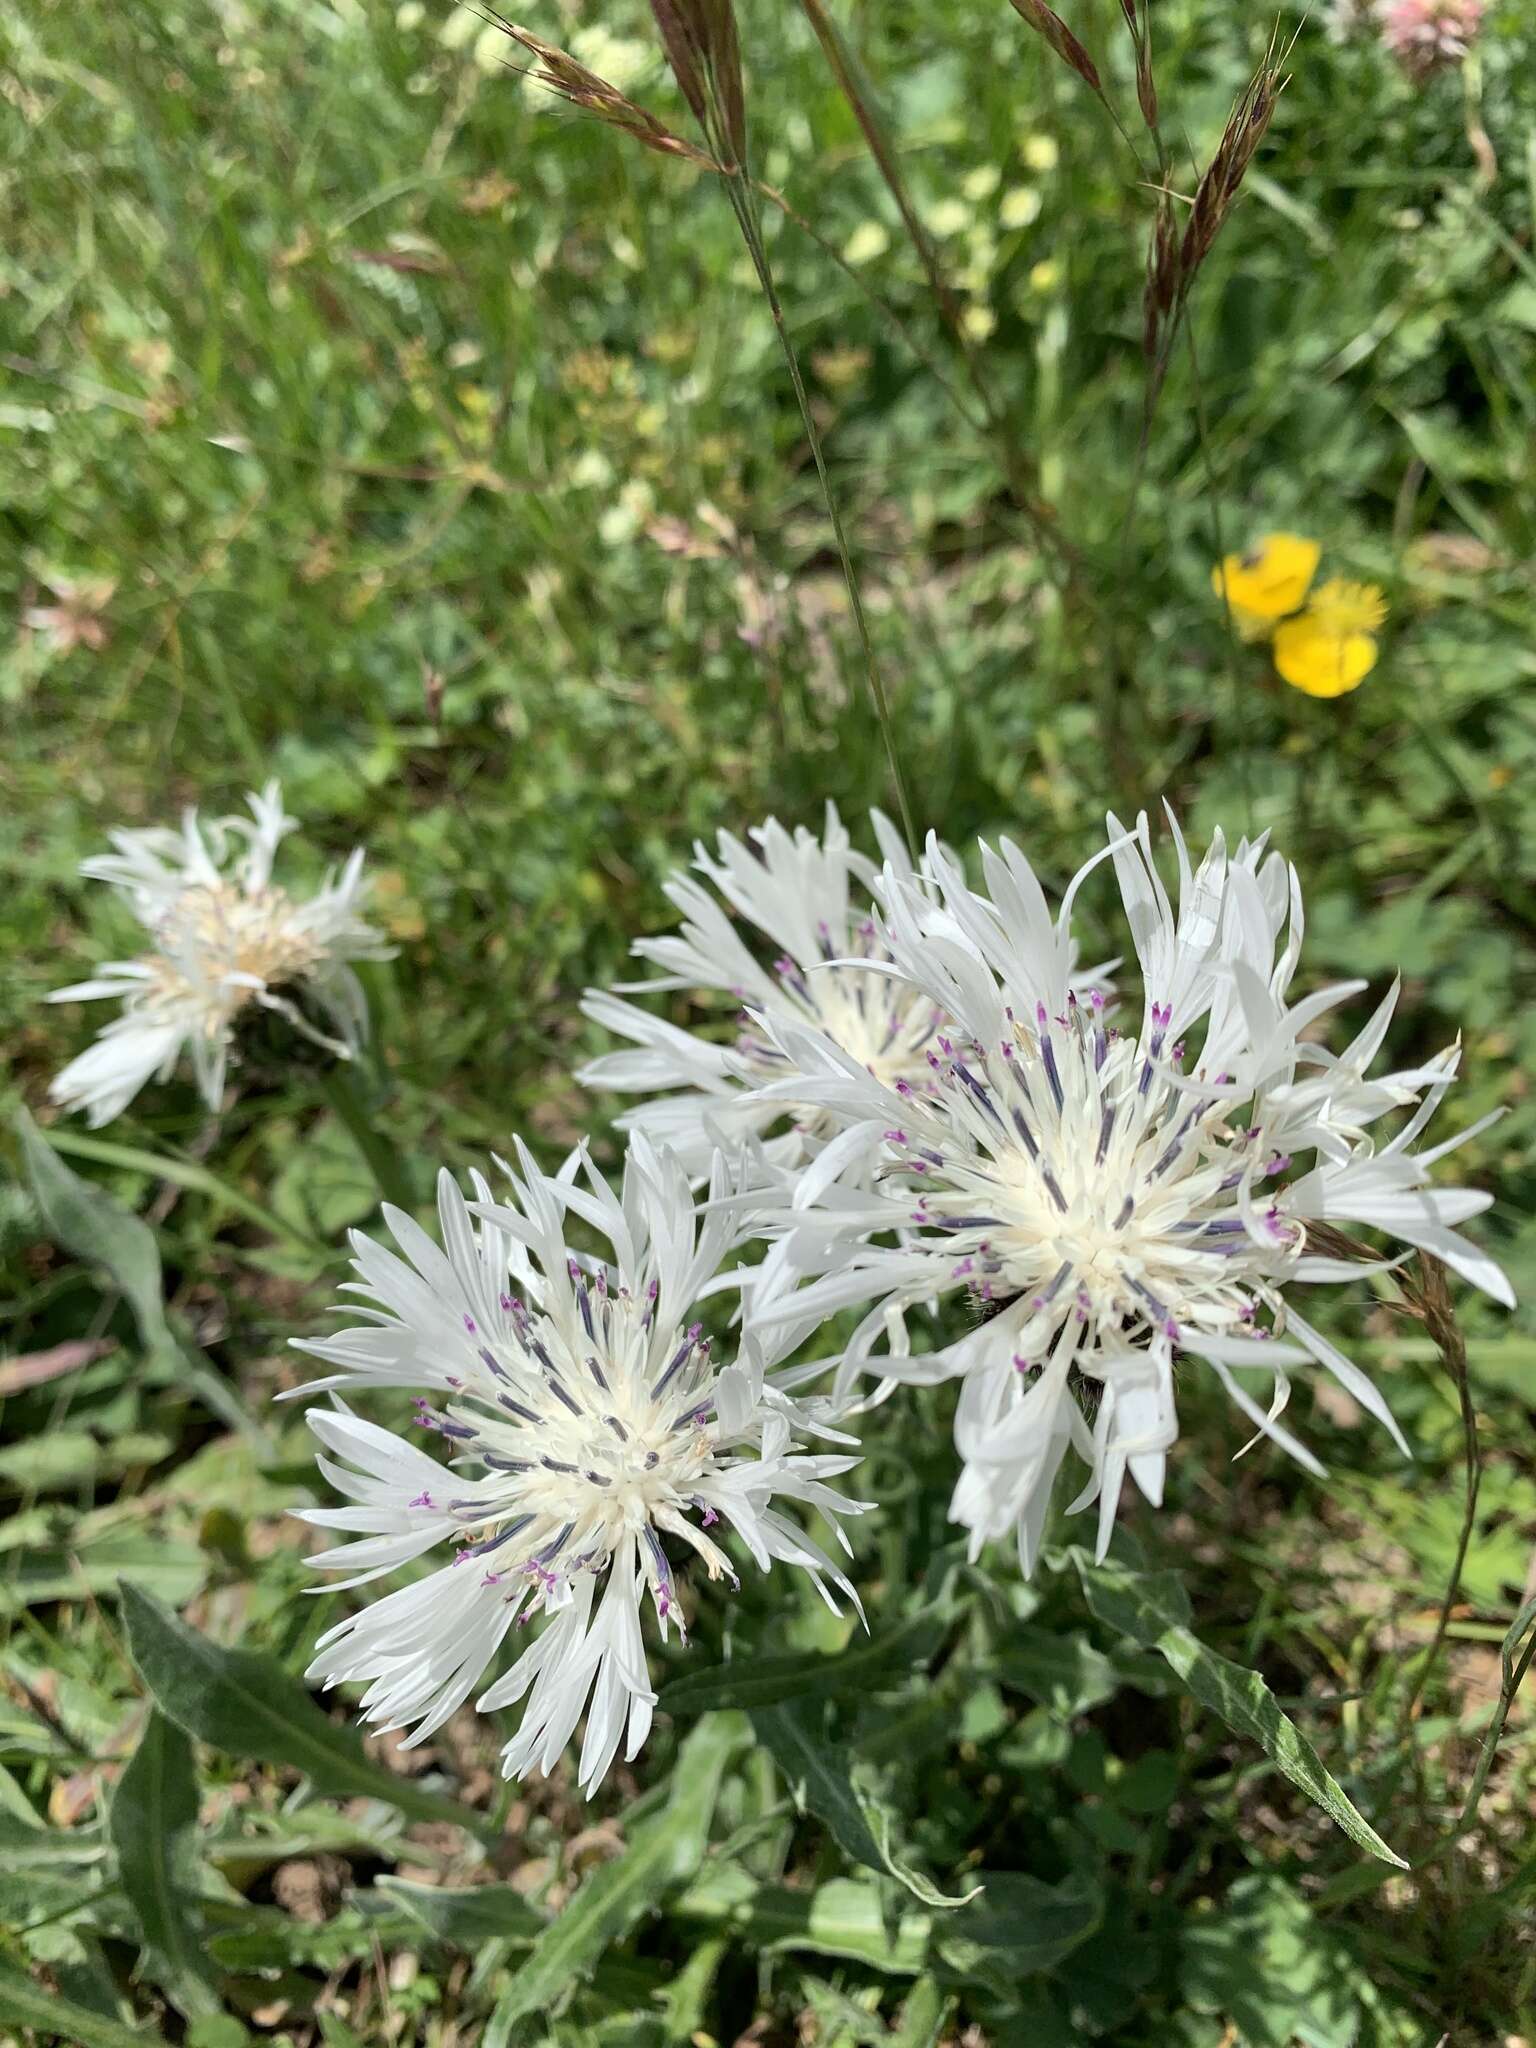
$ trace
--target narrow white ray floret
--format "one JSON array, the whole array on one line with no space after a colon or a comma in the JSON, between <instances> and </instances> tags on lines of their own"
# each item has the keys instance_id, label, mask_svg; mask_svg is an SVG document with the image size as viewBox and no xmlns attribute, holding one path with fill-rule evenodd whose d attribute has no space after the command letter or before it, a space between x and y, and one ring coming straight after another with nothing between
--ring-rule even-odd
<instances>
[{"instance_id":1,"label":"narrow white ray floret","mask_svg":"<svg viewBox=\"0 0 1536 2048\"><path fill-rule=\"evenodd\" d=\"M820 1186L778 1219L782 1234L756 1288L755 1323L798 1338L838 1309L872 1304L837 1364L840 1392L863 1371L911 1381L965 1375L955 1430L964 1467L951 1510L980 1545L1015 1532L1024 1569L1033 1568L1051 1484L1072 1443L1091 1467L1078 1507L1099 1500L1099 1548L1107 1544L1125 1472L1157 1503L1176 1430L1173 1366L1181 1356L1206 1362L1253 1423L1316 1472L1316 1461L1279 1422L1295 1368L1323 1366L1397 1436L1380 1391L1287 1300L1286 1288L1360 1275L1362 1267L1308 1249L1314 1225L1361 1225L1432 1253L1502 1303L1512 1299L1503 1273L1454 1227L1489 1205L1482 1192L1429 1186L1426 1169L1483 1124L1426 1153L1410 1150L1457 1073L1455 1046L1410 1069L1368 1077L1397 1000L1394 988L1342 1057L1304 1034L1365 984L1340 984L1286 1004L1303 934L1296 873L1260 843L1214 841L1196 868L1172 826L1180 880L1176 905L1158 880L1146 818L1130 833L1111 818L1109 847L1141 975L1142 1014L1124 1018L1094 979L1073 975L1070 918L1082 870L1055 917L1018 849L982 850L987 894L973 893L952 861L930 846L930 891L888 877L879 939L891 968L955 1021L930 1048L925 1077L886 1085L826 1036L794 1023L773 1026L797 1077L776 1091L812 1101L843 1129L846 1157L879 1165ZM968 1296L972 1326L955 1342L914 1358L875 1350L917 1303ZM1266 1410L1241 1383L1257 1367L1274 1390ZM1407 1118L1385 1143L1373 1128L1393 1111Z\"/></svg>"},{"instance_id":2,"label":"narrow white ray floret","mask_svg":"<svg viewBox=\"0 0 1536 2048\"><path fill-rule=\"evenodd\" d=\"M792 834L772 819L740 838L721 832L716 856L697 844L694 863L704 881L674 873L665 891L683 919L678 933L637 942L634 951L662 970L652 981L622 985L624 992L687 990L699 998L724 997L736 1008L735 1032L726 1037L683 1029L612 992L589 990L582 1007L588 1016L630 1042L631 1049L601 1055L577 1076L590 1086L651 1097L618 1120L677 1150L694 1172L702 1169L718 1136L764 1135L768 1159L791 1167L810 1155L836 1128L835 1118L790 1097L765 1098L762 1089L786 1076L785 1051L762 1020L797 1021L821 1033L887 1082L923 1074L925 1055L944 1019L929 996L906 981L870 974L857 962L885 957L868 907L877 876L875 864L854 850L836 810L829 805L821 838L801 828ZM872 813L872 826L890 873L911 884L915 878L899 836L882 814Z\"/></svg>"},{"instance_id":3,"label":"narrow white ray floret","mask_svg":"<svg viewBox=\"0 0 1536 2048\"><path fill-rule=\"evenodd\" d=\"M477 1703L485 1711L526 1699L518 1734L503 1753L506 1776L551 1770L586 1713L579 1781L590 1792L620 1749L632 1759L647 1736L653 1703L640 1620L647 1599L663 1632L685 1626L676 1579L679 1560L695 1559L711 1579L736 1579L715 1529L733 1531L757 1566L798 1565L832 1606L832 1587L858 1604L849 1579L779 1505L818 1508L847 1549L837 1518L862 1510L826 1484L857 1462L847 1451L807 1453L806 1437L853 1443L826 1423L826 1403L791 1399L767 1375L774 1358L753 1344L723 1367L694 1313L743 1229L722 1159L712 1161L707 1205L697 1211L683 1166L635 1136L618 1193L578 1154L585 1178L543 1176L520 1143L506 1204L476 1174L470 1203L445 1172L438 1183L442 1248L403 1211L384 1210L400 1255L356 1233L353 1292L370 1303L364 1324L302 1347L337 1369L307 1389L417 1387L416 1426L444 1444L447 1462L343 1407L311 1414L325 1475L354 1505L307 1512L305 1519L361 1538L310 1559L356 1587L447 1544L452 1561L350 1615L320 1638L311 1680L365 1682L364 1718L423 1740L475 1692L508 1632L541 1617L542 1631ZM570 1252L566 1227L572 1220L606 1245L604 1258Z\"/></svg>"},{"instance_id":4,"label":"narrow white ray floret","mask_svg":"<svg viewBox=\"0 0 1536 2048\"><path fill-rule=\"evenodd\" d=\"M360 848L310 896L295 896L272 879L278 847L298 822L284 813L279 784L249 795L250 814L203 822L189 809L179 829L122 830L112 835L115 852L85 861L81 874L114 885L148 935L148 949L133 959L107 962L92 979L53 992L49 1001L119 999L123 1011L51 1082L51 1098L98 1126L116 1117L151 1078L167 1079L185 1051L190 1053L199 1090L211 1110L220 1105L237 1022L252 1007L278 1012L301 1035L339 1057L353 1056L367 1037L367 1003L350 962L391 958L391 951L363 917L368 888Z\"/></svg>"}]
</instances>

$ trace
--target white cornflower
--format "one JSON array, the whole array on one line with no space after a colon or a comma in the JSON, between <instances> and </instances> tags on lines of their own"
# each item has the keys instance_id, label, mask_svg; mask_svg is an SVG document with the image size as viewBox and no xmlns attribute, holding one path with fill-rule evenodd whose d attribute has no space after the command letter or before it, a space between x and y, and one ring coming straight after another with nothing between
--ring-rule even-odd
<instances>
[{"instance_id":1,"label":"white cornflower","mask_svg":"<svg viewBox=\"0 0 1536 2048\"><path fill-rule=\"evenodd\" d=\"M541 1175L520 1143L510 1204L499 1206L478 1174L470 1204L445 1172L438 1183L443 1250L405 1213L384 1210L403 1258L354 1233L356 1292L370 1301L365 1325L301 1347L341 1369L315 1386L418 1386L417 1425L445 1440L448 1464L343 1408L309 1417L327 1451L321 1470L356 1505L310 1512L304 1519L363 1537L310 1560L358 1586L447 1542L457 1546L452 1562L353 1614L322 1636L308 1677L326 1684L365 1680L364 1718L424 1740L473 1693L510 1628L543 1616L542 1632L477 1702L486 1712L528 1697L517 1735L503 1753L505 1776L550 1771L586 1713L578 1777L585 1792L599 1783L623 1740L628 1760L645 1740L653 1708L640 1620L648 1596L663 1633L684 1623L665 1539L735 1584L729 1558L709 1530L725 1524L762 1569L777 1560L802 1567L832 1606L829 1582L858 1605L849 1580L777 1504L797 1500L832 1517L862 1511L824 1483L855 1464L853 1456L803 1453L806 1433L850 1444L821 1421L825 1403L792 1401L764 1374L769 1359L754 1345L722 1368L693 1313L739 1233L721 1160L712 1163L709 1209L697 1214L683 1166L635 1137L617 1196L585 1158L586 1184ZM607 1241L613 1263L569 1254L564 1231L569 1216Z\"/></svg>"},{"instance_id":2,"label":"white cornflower","mask_svg":"<svg viewBox=\"0 0 1536 2048\"><path fill-rule=\"evenodd\" d=\"M601 1055L577 1075L589 1086L656 1097L618 1118L619 1128L638 1130L677 1151L692 1171L702 1171L718 1138L768 1135L764 1154L774 1163L791 1166L808 1157L837 1127L812 1105L760 1092L786 1073L785 1057L763 1020L778 1019L810 1025L887 1082L925 1074L925 1053L944 1020L921 990L848 964L882 954L868 907L877 873L873 863L853 850L835 808L829 805L822 837L769 820L742 840L721 832L717 858L696 843L695 866L714 890L678 872L665 889L683 919L679 934L636 942L634 952L663 969L659 978L622 988L724 994L737 1006L735 1033L724 1038L682 1029L614 994L592 989L583 1001L584 1014L632 1042L633 1049ZM890 874L914 880L901 840L883 815L871 818Z\"/></svg>"},{"instance_id":3,"label":"white cornflower","mask_svg":"<svg viewBox=\"0 0 1536 2048\"><path fill-rule=\"evenodd\" d=\"M1287 1287L1352 1277L1364 1269L1308 1249L1311 1225L1363 1225L1434 1254L1502 1303L1512 1300L1503 1273L1453 1227L1489 1205L1479 1191L1427 1186L1427 1168L1492 1119L1423 1154L1410 1149L1457 1072L1456 1047L1405 1071L1367 1078L1397 1000L1393 990L1342 1057L1302 1035L1364 983L1336 985L1286 1006L1303 927L1296 873L1258 841L1228 852L1219 834L1196 870L1173 827L1181 883L1176 910L1156 875L1145 817L1131 835L1110 819L1111 846L1143 985L1143 1015L1117 1025L1100 989L1072 976L1069 921L1082 870L1055 918L1018 849L983 850L990 901L973 893L943 853L929 849L934 891L889 882L880 938L896 973L957 1021L934 1045L926 1080L888 1087L803 1026L774 1026L797 1077L779 1090L813 1102L845 1128L845 1152L880 1159L872 1190L857 1170L791 1210L755 1293L758 1325L800 1334L853 1303L874 1303L839 1362L839 1388L863 1370L915 1381L965 1374L955 1428L964 1466L951 1509L979 1546L1015 1530L1023 1569L1033 1567L1051 1485L1070 1442L1092 1467L1077 1507L1099 1499L1099 1550L1107 1544L1125 1472L1155 1504L1175 1437L1174 1360L1205 1361L1253 1423L1316 1472L1317 1462L1279 1423L1293 1367L1323 1365L1403 1443L1379 1392L1286 1298ZM967 1296L974 1326L926 1358L873 1353L912 1304L947 1295ZM1275 1376L1267 1413L1239 1381L1256 1366ZM1385 1114L1413 1111L1386 1143L1371 1134ZM787 1293L784 1273L819 1276ZM1076 1394L1098 1403L1091 1428Z\"/></svg>"},{"instance_id":4,"label":"white cornflower","mask_svg":"<svg viewBox=\"0 0 1536 2048\"><path fill-rule=\"evenodd\" d=\"M210 1109L219 1108L236 1022L252 1006L279 1013L302 1036L340 1057L352 1056L367 1037L364 994L348 962L390 958L391 952L361 915L367 893L360 848L308 898L296 898L271 880L276 849L298 823L283 812L280 786L274 781L248 798L251 814L202 823L189 809L179 831L161 828L114 832L115 852L85 861L81 873L119 888L151 942L135 959L105 963L96 977L52 993L51 1002L120 998L124 1010L51 1082L51 1098L98 1126L119 1115L150 1077L167 1079L185 1048L191 1052L198 1087Z\"/></svg>"}]
</instances>

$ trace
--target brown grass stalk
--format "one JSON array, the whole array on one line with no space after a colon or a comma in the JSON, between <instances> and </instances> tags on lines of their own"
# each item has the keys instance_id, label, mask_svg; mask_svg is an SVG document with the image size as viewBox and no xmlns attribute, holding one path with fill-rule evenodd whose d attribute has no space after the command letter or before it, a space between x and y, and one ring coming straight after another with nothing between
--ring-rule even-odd
<instances>
[{"instance_id":1,"label":"brown grass stalk","mask_svg":"<svg viewBox=\"0 0 1536 2048\"><path fill-rule=\"evenodd\" d=\"M1211 160L1197 182L1182 233L1175 228L1172 194L1165 183L1160 190L1152 234L1143 304L1143 348L1150 365L1144 413L1143 439L1150 433L1151 421L1193 287L1232 211L1245 176L1268 127L1286 78L1270 55L1234 106Z\"/></svg>"},{"instance_id":2,"label":"brown grass stalk","mask_svg":"<svg viewBox=\"0 0 1536 2048\"><path fill-rule=\"evenodd\" d=\"M530 76L574 106L656 152L685 160L719 174L731 167L676 134L651 113L567 53L547 43L522 26L494 14L485 16L538 61Z\"/></svg>"}]
</instances>

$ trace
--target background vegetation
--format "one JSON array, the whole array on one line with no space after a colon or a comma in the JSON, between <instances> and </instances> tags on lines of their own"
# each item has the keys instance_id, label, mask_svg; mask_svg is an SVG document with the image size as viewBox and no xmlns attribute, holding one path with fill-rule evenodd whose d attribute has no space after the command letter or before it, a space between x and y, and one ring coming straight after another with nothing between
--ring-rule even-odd
<instances>
[{"instance_id":1,"label":"background vegetation","mask_svg":"<svg viewBox=\"0 0 1536 2048\"><path fill-rule=\"evenodd\" d=\"M287 1682L336 1604L303 1600L308 1433L271 1395L305 1376L286 1339L316 1327L373 1185L306 1074L254 1064L215 1130L185 1085L155 1090L99 1139L63 1123L14 1145L0 1205L7 1357L0 1365L0 2039L228 2043L867 2043L1494 2043L1534 2027L1530 1723L1517 1698L1472 1829L1455 1827L1501 1687L1499 1645L1531 1587L1536 1324L1462 1302L1484 1467L1475 1538L1442 1661L1411 1699L1463 1512L1457 1391L1417 1325L1356 1289L1341 1321L1415 1443L1412 1466L1339 1397L1298 1396L1328 1484L1239 1446L1241 1422L1191 1384L1168 1510L1134 1515L1118 1575L1081 1576L1063 1549L1033 1589L949 1545L945 1397L881 1414L858 1485L886 1508L860 1527L872 1645L750 1584L730 1611L704 1599L649 1754L587 1810L562 1778L499 1792L494 1729L463 1715L421 1752L355 1744ZM0 1005L11 1110L39 1106L91 1019L39 1003L126 937L75 868L115 824L155 822L279 775L318 858L366 843L399 959L375 975L378 1122L428 1193L427 1161L473 1162L521 1129L550 1161L609 1112L569 1078L594 1041L576 1000L666 915L658 884L699 833L891 800L821 499L773 330L718 184L530 91L509 42L471 10L298 0L90 9L0 0L0 569L12 622L0 655ZM1308 885L1308 976L1404 976L1400 1056L1464 1035L1466 1067L1445 1127L1509 1108L1463 1159L1500 1197L1485 1236L1533 1294L1536 485L1536 45L1518 0L1493 6L1477 64L1414 88L1368 35L1340 45L1286 11L1290 83L1195 294L1142 461L1141 287L1155 200L1099 105L1004 0L844 8L1005 426L977 433L944 389L966 374L854 119L798 9L742 7L755 166L828 245L766 208L763 233L860 566L916 812L956 843L1008 830L1059 877L1095 843L1105 807L1174 802L1191 829L1273 830ZM1323 542L1326 570L1380 581L1393 607L1379 667L1354 697L1311 702L1230 641L1208 575L1222 549L1289 525ZM1368 1860L1241 1736L1174 1684L1178 1589L1141 1577L1128 1643L1123 1599L1136 1563L1184 1573L1199 1641L1257 1669L1411 1872ZM1273 26L1222 0L1158 0L1155 61L1172 186L1187 196ZM541 9L533 27L691 133L642 5ZM1069 10L1126 125L1136 126L1130 37L1112 0ZM1017 505L1021 473L1077 556L1070 578Z\"/></svg>"}]
</instances>

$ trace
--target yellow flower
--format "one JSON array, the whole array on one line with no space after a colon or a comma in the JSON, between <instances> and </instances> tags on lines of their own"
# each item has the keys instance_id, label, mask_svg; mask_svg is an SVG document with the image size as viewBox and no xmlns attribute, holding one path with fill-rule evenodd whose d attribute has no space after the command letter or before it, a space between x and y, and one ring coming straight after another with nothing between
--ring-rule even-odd
<instances>
[{"instance_id":1,"label":"yellow flower","mask_svg":"<svg viewBox=\"0 0 1536 2048\"><path fill-rule=\"evenodd\" d=\"M1276 669L1284 680L1314 698L1334 698L1355 689L1376 664L1378 650L1374 632L1388 614L1383 594L1378 587L1334 578L1319 587L1305 611L1275 629L1273 650Z\"/></svg>"},{"instance_id":2,"label":"yellow flower","mask_svg":"<svg viewBox=\"0 0 1536 2048\"><path fill-rule=\"evenodd\" d=\"M1230 554L1211 573L1214 592L1226 599L1238 632L1246 641L1267 638L1275 622L1302 605L1321 556L1318 543L1288 532L1263 536L1245 555Z\"/></svg>"},{"instance_id":3,"label":"yellow flower","mask_svg":"<svg viewBox=\"0 0 1536 2048\"><path fill-rule=\"evenodd\" d=\"M1340 635L1372 633L1385 622L1388 609L1383 593L1378 586L1334 578L1321 585L1313 594L1307 608L1308 615L1327 630Z\"/></svg>"}]
</instances>

